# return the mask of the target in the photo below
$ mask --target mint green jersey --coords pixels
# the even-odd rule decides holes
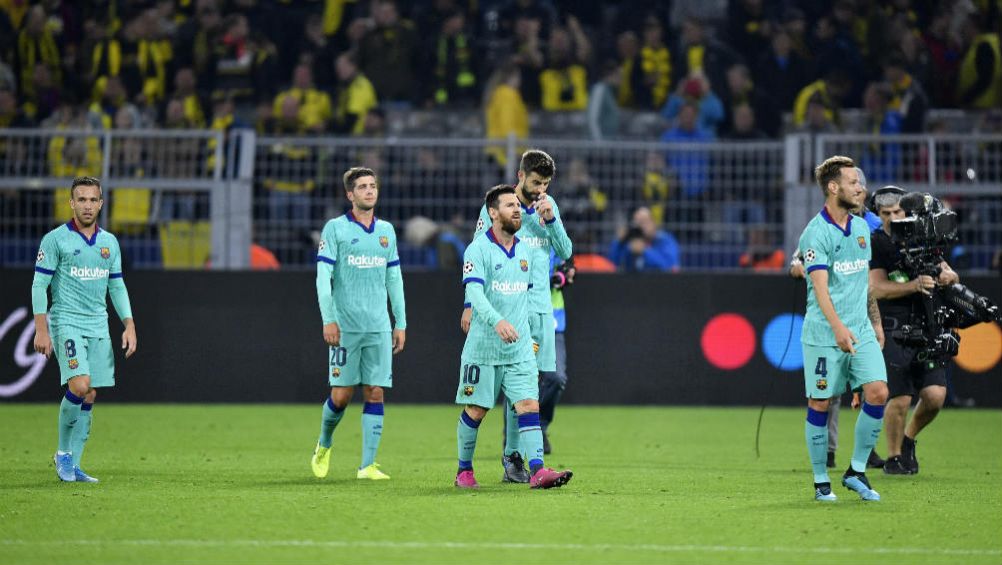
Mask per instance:
[[[324,324],[338,322],[341,332],[390,332],[390,320],[387,308],[387,298],[391,303],[396,329],[406,329],[406,320],[402,278],[395,231],[390,223],[374,218],[368,226],[359,223],[350,211],[344,215],[327,222],[323,229],[317,255],[317,277],[316,282],[319,304]]]
[[[876,339],[867,311],[869,261],[871,257],[870,230],[863,219],[850,215],[844,230],[833,221],[825,208],[808,223],[799,241],[799,250],[803,258],[807,281],[807,309],[802,330],[801,342],[811,345],[836,346],[834,332],[818,305],[810,272],[824,268],[828,273],[828,286],[836,314],[842,322],[858,339],[861,344]]]
[[[53,335],[63,331],[75,331],[86,337],[109,338],[107,299],[110,290],[113,304],[121,319],[132,318],[131,307],[124,282],[120,246],[114,235],[98,227],[89,239],[78,231],[75,223],[71,221],[47,233],[43,238],[38,252],[32,289],[33,314],[48,314]],[[49,309],[46,291],[51,285],[52,303]]]
[[[551,248],[562,259],[567,260],[572,254],[572,243],[561,220],[557,203],[552,197],[547,196],[553,207],[554,219],[548,222],[543,221],[536,213],[534,209],[522,205],[522,226],[516,234],[522,244],[530,249],[532,258],[532,276],[533,288],[530,292],[529,308],[531,312],[552,314],[553,308],[550,293],[550,260]],[[481,209],[474,236],[474,241],[493,225],[485,204]]]
[[[516,236],[511,249],[507,250],[497,241],[492,230],[488,230],[471,242],[464,254],[462,280],[473,309],[473,315],[462,353],[464,362],[492,365],[501,365],[533,360],[534,356],[529,323],[529,294],[533,288],[532,273],[532,252]],[[515,343],[505,344],[495,331],[495,325],[503,319],[513,326],[520,337]]]

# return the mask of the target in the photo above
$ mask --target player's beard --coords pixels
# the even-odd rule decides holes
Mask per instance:
[[[841,191],[837,195],[837,205],[850,213],[854,213],[862,210],[862,202],[855,202],[852,197]]]
[[[501,229],[506,233],[513,236],[517,233],[521,226],[521,217],[520,216],[516,217],[512,217],[506,220],[507,219],[502,218],[501,223]]]
[[[79,227],[88,228],[94,225],[97,221],[98,215],[97,211],[92,212],[91,219],[88,221],[82,217],[82,214],[74,211],[74,220]]]
[[[540,192],[534,193],[530,192],[527,187],[523,184],[521,189],[522,195],[525,200],[530,202],[534,202],[538,200],[541,194]]]
[[[354,207],[361,211],[366,212],[370,211],[374,209],[376,204],[374,201],[371,205],[365,202],[360,199],[356,199],[353,203]]]

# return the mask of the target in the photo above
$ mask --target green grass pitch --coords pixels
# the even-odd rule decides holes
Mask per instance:
[[[562,489],[531,491],[525,486],[500,484],[500,424],[497,412],[490,414],[481,431],[475,463],[481,490],[463,493],[454,489],[456,406],[389,406],[379,460],[393,480],[363,483],[353,478],[360,452],[359,405],[353,404],[336,433],[330,476],[314,480],[308,466],[319,423],[320,404],[313,406],[97,405],[83,468],[103,481],[98,485],[58,483],[51,461],[55,445],[57,405],[4,405],[0,415],[0,564],[230,563],[821,563],[1002,564],[1002,411],[945,411],[920,439],[918,453],[923,471],[915,477],[889,477],[871,470],[871,481],[884,500],[868,504],[838,485],[836,504],[814,503],[804,438],[802,409],[769,409],[765,414],[760,459],[753,454],[757,408],[561,407],[551,433],[555,450],[546,463],[575,470],[574,480]],[[838,474],[847,464],[855,413],[844,408]]]

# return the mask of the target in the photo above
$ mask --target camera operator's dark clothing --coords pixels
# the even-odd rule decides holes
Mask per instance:
[[[901,283],[907,282],[911,278],[900,268],[902,259],[900,251],[883,229],[878,229],[871,234],[872,256],[870,262],[870,269],[884,269],[889,280]],[[907,323],[913,310],[917,312],[922,311],[921,298],[917,295],[910,295],[899,298],[878,301],[881,316],[884,320],[884,329],[888,331],[888,325],[892,325],[892,329],[902,324]],[[889,318],[897,323],[888,324]]]
[[[909,323],[913,312],[920,314],[923,310],[921,295],[915,294],[895,299],[878,301],[886,338],[883,353],[887,370],[887,380],[890,398],[904,395],[913,396],[926,386],[937,385],[945,386],[946,382],[945,368],[935,363],[931,366],[925,361],[918,361],[919,349],[901,346],[894,338],[894,333],[901,325]],[[900,283],[907,282],[911,278],[900,268],[902,259],[899,249],[881,228],[871,234],[872,254],[870,269],[884,269],[887,273],[888,279]]]
[[[883,353],[887,370],[887,382],[890,398],[907,395],[912,397],[925,387],[935,385],[946,386],[946,368],[934,362],[930,368],[929,361],[921,361],[916,358],[921,350],[902,346],[888,333],[886,337]]]

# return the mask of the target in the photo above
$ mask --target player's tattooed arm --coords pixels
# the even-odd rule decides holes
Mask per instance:
[[[867,309],[868,317],[873,327],[879,346],[883,349],[885,341],[885,336],[883,331],[881,317],[877,301],[872,292],[868,290],[867,297]]]
[[[872,324],[876,325],[881,323],[881,319],[880,314],[876,299],[872,293],[868,291],[867,298],[867,306],[868,316]]]

